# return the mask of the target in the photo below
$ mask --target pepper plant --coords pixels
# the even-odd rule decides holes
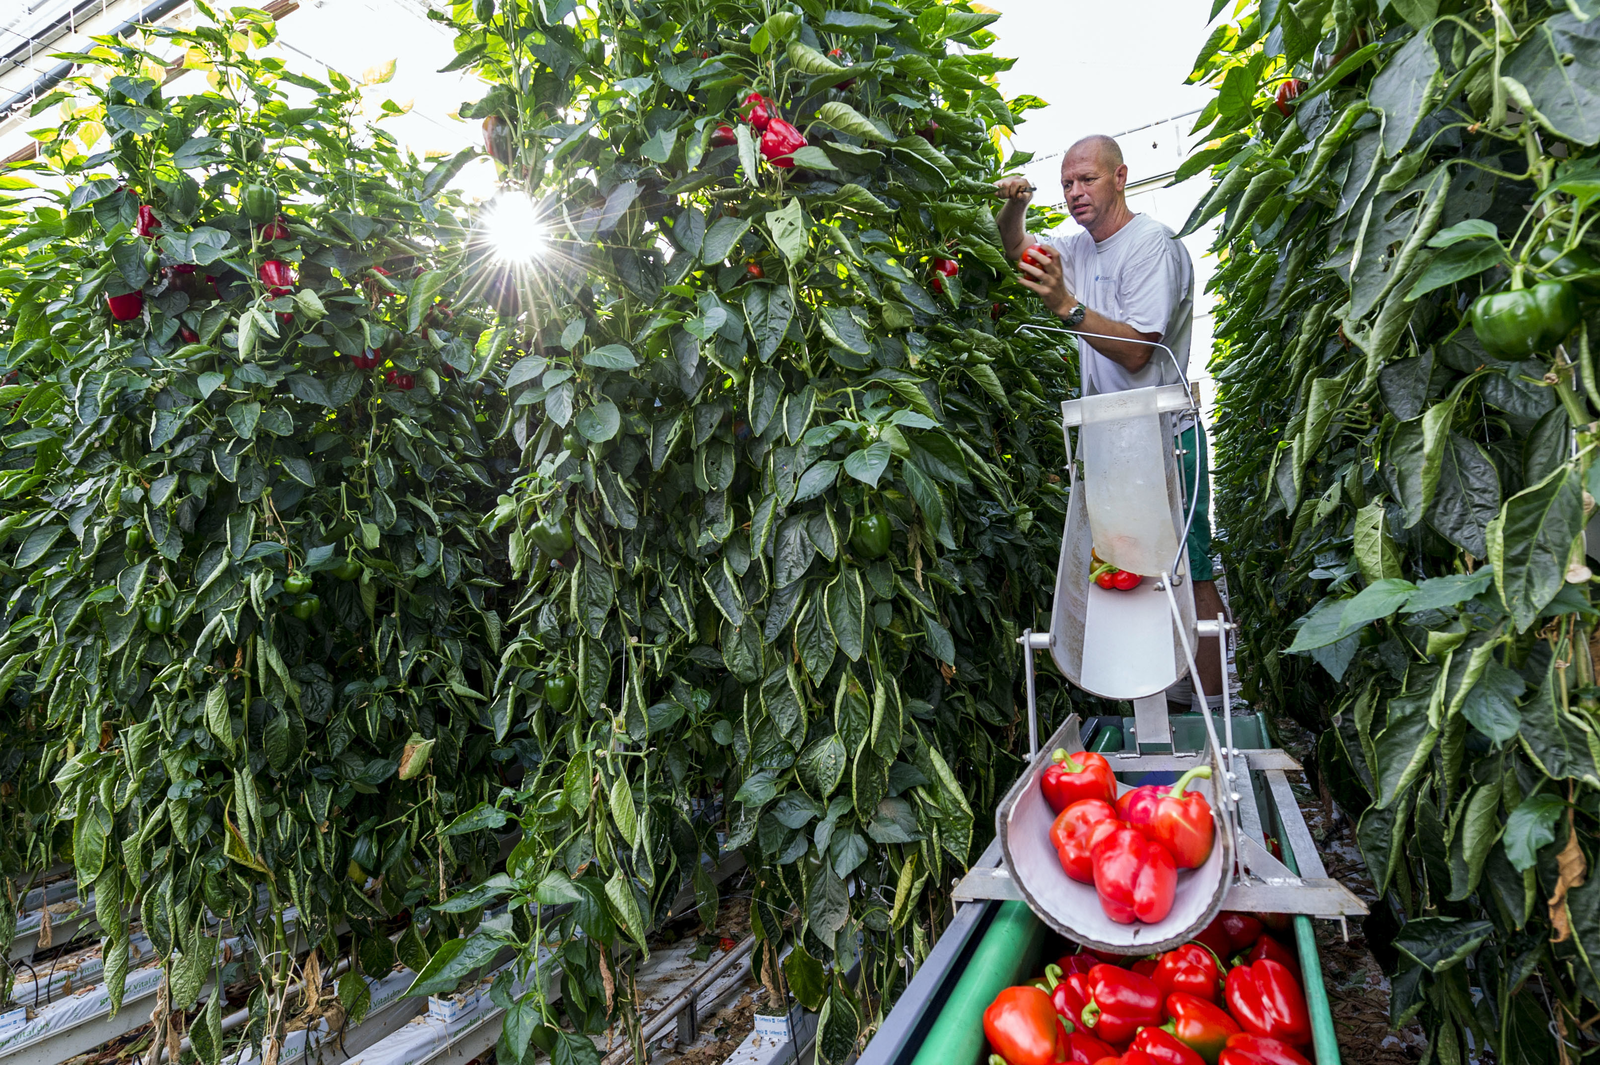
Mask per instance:
[[[1600,700],[1591,641],[1597,616],[1583,534],[1600,488],[1596,464],[1595,257],[1597,34],[1592,4],[1467,4],[1454,0],[1302,0],[1245,5],[1215,29],[1191,76],[1219,89],[1198,122],[1206,140],[1178,176],[1211,168],[1213,184],[1187,228],[1218,221],[1217,500],[1247,696],[1317,731],[1317,774],[1358,821],[1357,840],[1381,899],[1367,929],[1391,970],[1393,1023],[1419,1019],[1430,1040],[1425,1059],[1456,1064],[1489,1047],[1498,1062],[1565,1062],[1593,1052],[1600,883],[1588,876],[1600,807]]]
[[[39,157],[4,176],[6,232],[0,278],[4,310],[6,432],[0,532],[9,545],[0,683],[7,730],[30,756],[6,761],[0,799],[25,838],[6,841],[7,875],[42,872],[56,855],[71,859],[105,936],[106,984],[117,1003],[129,966],[129,919],[136,919],[169,970],[159,1021],[177,1027],[209,979],[238,980],[237,966],[221,969],[211,914],[251,937],[259,979],[246,1038],[276,1046],[289,1019],[290,937],[357,960],[339,987],[354,1017],[365,1007],[361,972],[386,974],[396,955],[387,932],[406,928],[398,954],[420,968],[430,948],[476,915],[433,912],[455,883],[487,874],[499,857],[493,834],[439,832],[530,764],[532,747],[511,735],[513,705],[493,694],[510,610],[506,545],[479,521],[516,475],[517,445],[499,434],[509,415],[482,320],[453,312],[459,204],[441,192],[467,154],[425,166],[361,118],[363,87],[331,72],[322,83],[250,54],[273,39],[271,19],[247,7],[225,15],[197,3],[206,20],[191,30],[159,30],[150,50],[114,39],[79,57],[80,72],[35,106],[64,118],[39,135]],[[219,995],[191,1030],[202,1060],[221,1057]]]
[[[925,0],[857,5],[648,2],[628,4],[457,2],[438,17],[457,29],[455,68],[474,68],[494,87],[460,113],[483,121],[507,191],[487,219],[532,201],[543,215],[544,249],[510,275],[486,252],[472,269],[517,328],[506,386],[525,461],[485,526],[506,536],[518,590],[490,696],[529,720],[541,761],[517,787],[464,823],[520,822],[522,835],[505,871],[459,904],[505,899],[530,919],[447,943],[413,990],[448,987],[506,941],[522,947],[523,966],[495,989],[512,1012],[498,1053],[513,1062],[537,1047],[579,1059],[626,993],[624,944],[637,958],[682,891],[713,915],[712,862],[741,850],[753,869],[757,969],[769,986],[821,1011],[820,1050],[832,1062],[848,1056],[927,951],[945,888],[985,842],[987,813],[1020,766],[1019,631],[1043,620],[1064,511],[1056,402],[1069,394],[1073,365],[1056,339],[1020,329],[1041,314],[1011,278],[993,219],[998,132],[1036,100],[1005,101],[995,89],[989,13]],[[537,978],[552,951],[564,973],[562,1022]],[[1045,711],[1059,717],[1068,701],[1055,690]]]

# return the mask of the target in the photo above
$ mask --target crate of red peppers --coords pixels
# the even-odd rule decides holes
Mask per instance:
[[[1288,929],[1288,918],[1222,913],[1191,941],[1163,953],[1134,959],[1082,950],[1061,956],[1029,983],[1003,989],[983,1013],[983,1026],[991,1065],[1312,1065],[1312,1025],[1297,958],[1272,932]]]

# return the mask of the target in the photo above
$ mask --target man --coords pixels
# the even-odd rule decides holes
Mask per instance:
[[[1061,168],[1061,182],[1068,209],[1083,231],[1065,237],[1049,234],[1034,239],[1026,232],[1025,217],[1033,193],[1026,178],[1005,178],[996,184],[1005,201],[997,220],[1009,257],[1018,263],[1022,284],[1036,293],[1069,329],[1122,339],[1079,338],[1084,394],[1105,393],[1185,381],[1193,313],[1193,270],[1188,252],[1164,224],[1128,208],[1125,192],[1128,171],[1116,141],[1100,134],[1079,140],[1066,153]],[[1191,487],[1200,476],[1198,508],[1187,540],[1197,617],[1214,618],[1223,611],[1210,556],[1209,498],[1203,442],[1191,419],[1179,425],[1184,476]],[[1222,668],[1216,641],[1205,639],[1197,650],[1201,684],[1209,698],[1221,697]],[[1032,243],[1041,243],[1055,253],[1041,267],[1021,257]],[[1178,365],[1159,349],[1137,341],[1159,342],[1171,348]],[[1174,689],[1168,698],[1187,702],[1187,697]]]

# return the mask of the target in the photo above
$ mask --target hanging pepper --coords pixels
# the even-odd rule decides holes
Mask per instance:
[[[1292,1047],[1282,1041],[1246,1033],[1230,1036],[1220,1056],[1218,1065],[1310,1065],[1306,1058]]]
[[[850,544],[855,550],[865,558],[876,559],[887,553],[891,545],[892,527],[887,516],[882,514],[865,514],[854,520]]]
[[[1052,765],[1045,770],[1040,779],[1041,791],[1053,810],[1059,813],[1080,800],[1095,799],[1108,803],[1115,803],[1117,790],[1115,776],[1106,758],[1101,754],[1085,751],[1070,754],[1061,748],[1052,752]]]
[[[259,279],[268,287],[270,294],[276,297],[287,294],[291,290],[294,283],[292,266],[285,261],[273,259],[263,261],[258,270]]]
[[[285,217],[279,213],[273,221],[257,228],[259,239],[263,241],[286,240],[291,236],[287,227]]]
[[[140,317],[144,302],[143,291],[136,290],[129,293],[106,297],[108,308],[114,320],[119,321],[130,321]]]
[[[1147,785],[1130,791],[1118,800],[1118,812],[1128,824],[1167,849],[1177,869],[1196,868],[1204,863],[1214,847],[1216,831],[1210,804],[1201,793],[1184,791],[1192,779],[1211,777],[1210,766],[1201,765],[1188,770],[1168,791],[1157,785]]]
[[[1162,1027],[1210,1063],[1215,1063],[1228,1038],[1241,1032],[1240,1024],[1220,1007],[1202,998],[1183,992],[1176,992],[1167,996],[1165,1003],[1166,1012],[1173,1018]]]
[[[1221,959],[1228,959],[1254,945],[1263,933],[1263,923],[1254,916],[1233,912],[1222,912],[1203,930],[1195,936],[1194,940],[1207,946]]]
[[[1278,962],[1293,972],[1298,968],[1298,963],[1294,955],[1278,940],[1264,933],[1256,942],[1248,956],[1248,962],[1253,963],[1265,958]]]
[[[713,147],[729,147],[737,145],[737,136],[732,126],[724,124],[716,127],[711,136],[711,143]]]
[[[563,554],[572,548],[574,542],[570,518],[563,516],[558,522],[548,518],[542,519],[533,526],[530,532],[530,539],[546,556],[555,556]]]
[[[1206,1065],[1199,1053],[1162,1028],[1147,1027],[1140,1030],[1133,1041],[1131,1049],[1145,1052],[1158,1065]]]
[[[143,622],[148,632],[155,635],[163,635],[170,632],[173,624],[170,606],[162,602],[157,602],[145,608],[143,612]]]
[[[1152,923],[1164,919],[1173,907],[1176,885],[1176,868],[1171,855],[1160,844],[1147,839],[1137,829],[1122,826],[1109,833],[1094,846],[1091,857],[1095,888],[1104,912],[1115,922],[1125,924],[1141,921]]]
[[[141,205],[137,212],[137,221],[134,232],[137,237],[149,237],[155,229],[161,228],[161,222],[156,218],[153,207],[149,205]]]
[[[1038,988],[1030,986],[1018,986],[1003,989],[982,1015],[984,1031],[990,1044],[1008,1065],[1053,1065],[1057,1060],[1059,1022],[1049,995]]]
[[[514,156],[514,131],[510,122],[500,115],[491,114],[483,119],[482,130],[485,150],[495,162],[503,166],[510,166]]]
[[[1112,1044],[1128,1044],[1140,1028],[1159,1025],[1163,1019],[1163,996],[1153,980],[1110,964],[1094,966],[1087,975],[1089,999],[1080,1015],[1085,1026],[1093,1030],[1095,1035]]]
[[[1071,879],[1091,885],[1094,881],[1093,853],[1095,845],[1120,827],[1121,823],[1110,803],[1097,799],[1081,799],[1060,812],[1052,825],[1049,838],[1056,850],[1063,869]]]
[[[277,195],[271,188],[257,184],[247,184],[240,190],[240,205],[243,212],[250,221],[259,224],[265,224],[274,218],[278,204]]]
[[[1263,959],[1233,968],[1228,974],[1225,986],[1225,998],[1230,1012],[1246,1031],[1297,1046],[1309,1046],[1312,1037],[1309,1014],[1304,995],[1290,968],[1269,959]]]
[[[1544,281],[1527,288],[1520,287],[1520,274],[1513,272],[1513,289],[1481,295],[1470,308],[1473,329],[1485,351],[1493,356],[1510,359],[1525,359],[1537,353],[1549,351],[1575,329],[1581,320],[1577,295],[1571,283],[1563,280]]]
[[[772,114],[768,106],[771,102],[757,92],[751,92],[744,98],[744,105],[747,109],[746,114],[747,120],[752,127],[759,131],[766,131],[772,118]]]
[[[760,142],[760,149],[763,156],[772,166],[780,168],[793,168],[795,164],[791,154],[808,145],[808,141],[798,129],[784,120],[774,117],[769,120]]]
[[[543,687],[543,697],[547,705],[557,713],[564,713],[571,704],[576,688],[575,678],[570,673],[561,673],[547,679]]]
[[[1600,260],[1581,246],[1564,251],[1560,243],[1553,242],[1540,247],[1532,257],[1533,263],[1553,276],[1567,280],[1585,297],[1600,297]]]
[[[1185,992],[1215,1003],[1220,998],[1222,983],[1217,958],[1208,948],[1196,943],[1187,943],[1163,954],[1157,963],[1153,978],[1164,994]]]

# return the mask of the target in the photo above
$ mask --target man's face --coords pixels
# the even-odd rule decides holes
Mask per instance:
[[[1068,153],[1062,163],[1061,178],[1064,195],[1070,214],[1079,225],[1092,229],[1098,219],[1103,218],[1122,199],[1126,178],[1126,167],[1109,168],[1094,149],[1076,148]]]

